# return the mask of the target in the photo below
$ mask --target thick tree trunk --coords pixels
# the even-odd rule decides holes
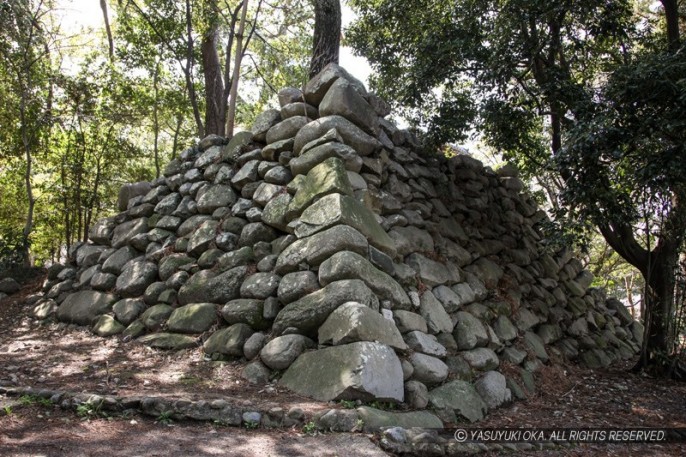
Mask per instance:
[[[679,251],[683,239],[680,230],[673,229],[683,226],[682,221],[686,214],[676,200],[662,228],[662,235],[656,247],[651,252],[640,246],[635,239],[629,226],[619,223],[600,226],[601,231],[608,244],[622,257],[640,271],[644,278],[646,286],[644,297],[644,340],[640,359],[634,368],[635,371],[649,370],[660,376],[680,377],[684,375],[683,368],[675,365],[673,356],[674,330],[675,285]]]
[[[673,325],[675,281],[678,256],[678,249],[670,249],[655,257],[654,262],[646,279],[646,290],[645,297],[646,303],[644,320],[646,329],[644,347],[639,365],[643,367],[652,366],[662,371],[668,366],[667,361],[672,354],[674,335]]]
[[[313,38],[313,45],[312,56],[309,73],[310,78],[315,76],[329,63],[338,63],[339,59],[340,36],[341,32],[341,9],[339,0],[314,0],[315,14],[315,24]]]
[[[226,103],[223,99],[224,93],[224,88],[222,71],[217,52],[217,43],[218,31],[215,25],[207,31],[203,39],[201,46],[205,83],[205,99],[206,103],[205,120],[205,135],[213,134],[224,136],[225,131],[226,109]]]
[[[678,8],[678,0],[660,0],[665,10],[665,15],[667,30],[668,49],[673,52],[679,49],[680,45],[679,13]]]

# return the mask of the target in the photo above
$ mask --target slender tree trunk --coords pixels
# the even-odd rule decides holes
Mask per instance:
[[[193,53],[192,22],[191,9],[190,0],[186,0],[186,30],[187,34],[186,63],[183,69],[187,88],[189,92],[189,99],[191,103],[196,123],[198,137],[202,139],[205,135],[205,132],[198,105],[196,93],[192,78],[192,71],[194,63]]]
[[[236,35],[236,47],[233,72],[231,80],[231,89],[229,94],[228,107],[228,111],[226,117],[226,136],[230,138],[233,136],[236,112],[236,102],[240,73],[240,68],[243,55],[243,43],[247,13],[248,4],[248,0],[243,0],[243,4],[241,14],[238,31]]]
[[[177,121],[173,137],[172,152],[171,159],[176,158],[177,154],[178,144],[178,140],[181,128],[183,122],[183,118],[182,114],[177,116]]]
[[[159,120],[159,79],[160,63],[158,59],[156,65],[153,80],[154,97],[153,114],[154,151],[154,158],[156,174],[156,178],[160,178],[160,168],[159,145],[159,135],[160,131]]]
[[[558,155],[562,147],[562,131],[560,111],[558,104],[554,103],[552,108],[552,112],[550,116],[552,134],[551,135],[551,146],[554,157]]]
[[[86,216],[84,222],[83,233],[82,238],[84,242],[87,242],[89,238],[89,231],[94,212],[98,204],[98,195],[101,178],[101,162],[99,158],[96,165],[96,172],[95,179],[93,184],[92,195],[89,200],[88,207],[86,210]],[[107,141],[104,146],[107,147]]]
[[[633,290],[635,279],[633,272],[630,276],[626,276],[624,279],[625,288],[626,292],[627,300],[629,304],[631,311],[632,318],[636,319],[636,305],[633,298]]]
[[[73,231],[75,233],[77,242],[80,241],[80,237],[83,224],[83,205],[82,200],[83,178],[83,169],[81,165],[79,165],[83,163],[82,158],[76,166],[76,170],[77,176],[75,193],[76,191],[75,204],[75,210],[77,213],[77,225]]]
[[[100,0],[100,6],[103,13],[104,20],[106,32],[108,40],[109,50],[109,56],[110,62],[114,62],[114,46],[113,37],[109,20],[107,5],[106,0]]]
[[[329,63],[338,63],[339,59],[340,36],[341,30],[341,9],[339,0],[314,0],[315,18],[315,24],[313,38],[313,47],[309,73],[310,78],[315,76]]]
[[[71,220],[69,208],[69,199],[67,189],[67,182],[66,163],[65,165],[66,157],[63,156],[61,160],[61,167],[60,172],[62,189],[62,199],[64,218],[64,235],[67,252],[69,251],[71,240]],[[68,140],[67,155],[71,146],[71,140]]]
[[[227,41],[225,47],[225,57],[223,73],[223,78],[224,92],[222,95],[222,102],[227,118],[229,109],[228,104],[231,90],[233,87],[232,81],[231,62],[233,43],[236,33],[236,24],[243,7],[243,2],[241,1],[231,13],[231,19],[229,25]],[[229,130],[228,125],[229,123],[225,117],[225,133]]]
[[[30,235],[33,229],[33,222],[35,202],[35,198],[33,193],[32,178],[32,165],[33,161],[26,122],[26,99],[27,95],[24,91],[21,96],[22,97],[20,110],[21,128],[21,133],[26,163],[26,168],[24,177],[28,203],[27,214],[22,239],[22,253],[25,266],[31,266],[30,251]]]

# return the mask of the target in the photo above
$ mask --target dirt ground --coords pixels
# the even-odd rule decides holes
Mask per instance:
[[[133,342],[123,342],[118,338],[101,339],[82,328],[53,323],[42,324],[29,318],[21,299],[39,287],[40,282],[34,282],[19,293],[0,301],[0,385],[117,395],[165,396],[192,399],[231,398],[243,405],[259,408],[300,406],[309,414],[332,406],[298,396],[274,385],[253,387],[240,378],[240,362],[206,362],[200,348],[171,352],[154,350]],[[0,456],[126,456],[137,455],[154,456],[217,455],[240,456],[388,456],[375,443],[379,438],[372,435],[332,433],[310,436],[301,429],[272,430],[225,427],[202,422],[164,423],[143,416],[84,418],[55,406],[0,396]],[[537,393],[529,399],[494,411],[484,421],[470,427],[546,428],[585,427],[657,427],[686,428],[686,384],[629,373],[629,364],[605,370],[591,370],[570,366],[545,367],[539,375]],[[686,443],[663,445],[648,444],[628,445],[587,444],[564,450],[529,453],[538,456],[603,456],[607,455],[674,456],[686,455]]]

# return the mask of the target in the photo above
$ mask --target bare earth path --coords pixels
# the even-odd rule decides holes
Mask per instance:
[[[124,343],[117,338],[101,339],[82,329],[54,323],[42,325],[28,318],[28,309],[21,306],[21,299],[39,286],[35,283],[17,294],[0,301],[0,386],[17,386],[114,395],[166,396],[192,399],[232,398],[248,408],[301,407],[308,416],[333,406],[315,402],[280,389],[277,385],[254,387],[241,380],[238,362],[205,362],[199,348],[174,353],[153,350],[133,342]],[[213,456],[387,456],[375,443],[379,438],[371,435],[331,433],[309,436],[300,428],[280,430],[250,430],[199,422],[163,424],[142,416],[82,419],[72,411],[65,411],[56,406],[20,405],[17,398],[0,397],[0,456]],[[528,400],[494,411],[477,427],[676,427],[686,427],[686,385],[664,380],[656,380],[629,373],[624,366],[606,370],[583,370],[576,367],[546,367],[539,376],[537,394]],[[674,456],[686,455],[686,443],[663,445],[619,445],[589,444],[570,449],[530,453],[537,456],[603,456],[607,455]]]

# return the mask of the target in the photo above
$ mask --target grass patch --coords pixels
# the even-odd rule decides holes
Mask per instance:
[[[44,407],[51,407],[55,405],[50,399],[41,397],[34,395],[22,395],[19,399],[19,401],[22,406],[32,406],[36,405]]]

